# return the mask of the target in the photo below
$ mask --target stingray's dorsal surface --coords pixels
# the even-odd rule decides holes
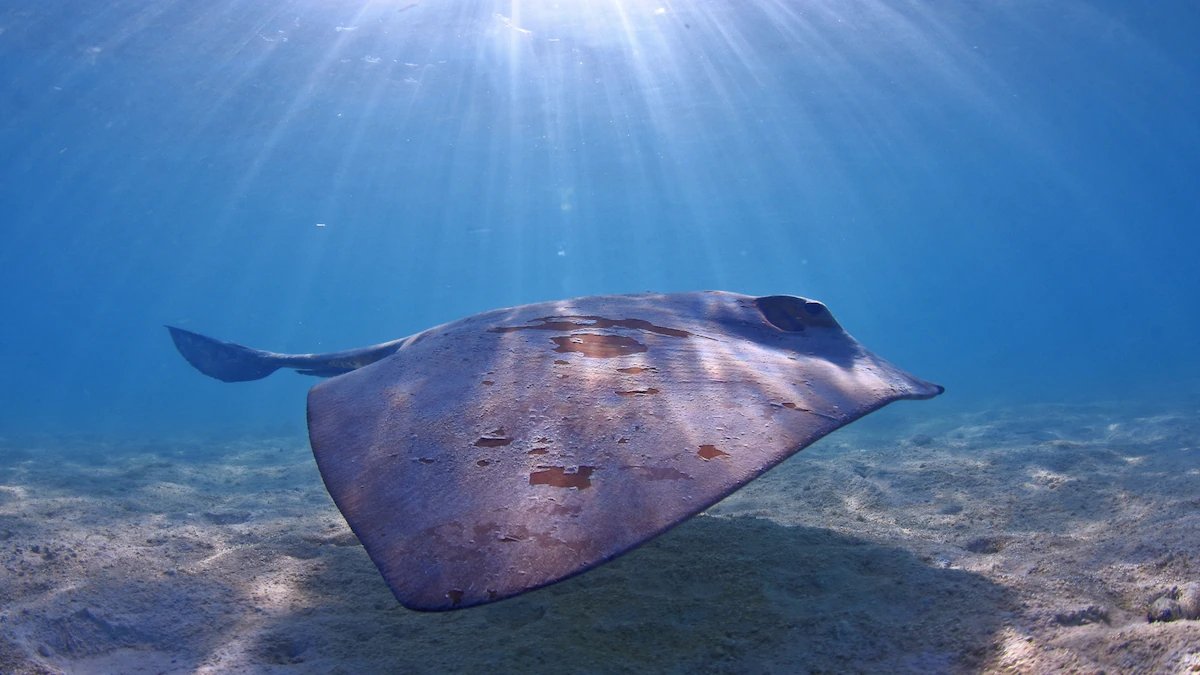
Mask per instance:
[[[315,457],[329,492],[399,600],[414,610],[447,610],[502,599],[572,576],[625,552],[704,509],[829,432],[895,400],[931,398],[943,388],[912,377],[869,352],[844,331],[821,303],[790,296],[751,297],[719,292],[590,297],[499,310],[469,317],[384,346],[391,353],[374,363],[314,386],[308,398],[308,424]]]

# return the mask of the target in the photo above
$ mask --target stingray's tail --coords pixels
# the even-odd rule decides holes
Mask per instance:
[[[176,327],[166,326],[178,351],[193,366],[203,374],[225,382],[249,381],[264,378],[283,366],[287,365],[285,356],[250,348],[235,343],[221,341]]]

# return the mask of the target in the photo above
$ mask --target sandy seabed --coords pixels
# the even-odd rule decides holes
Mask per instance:
[[[494,605],[441,614],[414,613],[399,606],[325,492],[304,439],[262,439],[223,444],[71,438],[0,440],[0,674],[283,673],[991,673],[1200,673],[1200,620],[1184,619],[1200,578],[1200,410],[1138,411],[1116,405],[1013,408],[930,418],[912,408],[854,424],[804,451],[712,509],[620,559],[568,581]]]

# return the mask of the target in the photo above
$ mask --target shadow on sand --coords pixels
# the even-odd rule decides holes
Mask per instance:
[[[245,577],[135,578],[120,582],[126,589],[74,587],[62,591],[75,596],[70,605],[27,622],[28,661],[3,663],[6,672],[80,672],[109,660],[157,662],[168,672],[479,672],[781,672],[973,672],[982,666],[993,643],[992,635],[1013,601],[1004,589],[966,571],[939,568],[902,550],[811,528],[782,526],[760,519],[698,517],[625,557],[574,579],[495,605],[442,614],[413,613],[397,605],[361,547],[275,541],[269,550],[238,554],[249,560],[268,555],[303,563],[310,572],[273,580],[250,571]],[[294,596],[286,611],[263,610],[264,588]],[[88,598],[99,594],[110,599],[105,607],[89,607]],[[14,660],[20,650],[10,643],[6,657]],[[91,580],[90,584],[113,584],[109,578]]]

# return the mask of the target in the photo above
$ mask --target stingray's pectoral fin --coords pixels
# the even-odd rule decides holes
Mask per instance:
[[[247,347],[234,343],[221,341],[182,329],[170,326],[166,326],[178,351],[193,366],[203,374],[225,382],[249,381],[264,378],[285,364],[279,355]]]

